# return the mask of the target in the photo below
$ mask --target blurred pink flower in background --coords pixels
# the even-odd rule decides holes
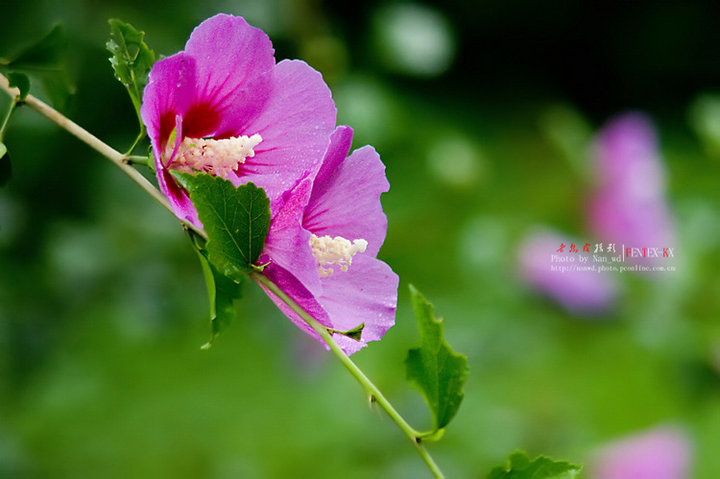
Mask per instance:
[[[530,234],[519,247],[519,265],[521,278],[527,284],[556,302],[571,313],[580,314],[601,313],[611,308],[618,294],[612,276],[604,272],[598,272],[595,264],[595,270],[584,270],[593,266],[593,262],[579,263],[578,258],[582,253],[575,255],[555,253],[561,244],[571,245],[570,237],[553,232],[542,230]],[[553,261],[553,259],[575,259],[573,263]]]
[[[653,125],[647,117],[639,113],[629,113],[620,116],[608,123],[597,136],[593,148],[594,169],[596,176],[596,184],[588,202],[588,217],[589,227],[598,240],[618,243],[618,249],[623,243],[627,247],[674,247],[674,225],[665,199],[665,171],[660,156],[656,134]]]
[[[688,437],[684,433],[672,428],[666,427],[652,430],[628,437],[612,443],[605,447],[594,460],[589,469],[589,479],[686,479],[690,477],[691,447]]]

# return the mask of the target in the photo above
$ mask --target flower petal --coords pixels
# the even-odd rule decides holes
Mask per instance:
[[[623,243],[627,246],[670,245],[675,241],[675,227],[665,197],[665,171],[653,125],[647,117],[638,113],[628,113],[611,120],[596,137],[593,153],[597,182],[588,202],[588,216],[592,230],[598,238],[611,242]]]
[[[278,265],[272,263],[265,268],[264,274],[283,291],[316,320],[327,327],[332,327],[327,314],[322,308],[316,300],[314,295],[297,280],[294,275]],[[261,283],[258,283],[274,303],[296,326],[325,345],[325,343],[317,332],[294,311],[271,291]]]
[[[328,318],[327,313],[323,310],[310,292],[300,284],[294,276],[279,266],[270,264],[263,273],[287,294],[300,306],[321,324],[328,328],[333,328]],[[329,347],[318,333],[293,310],[265,286],[258,282],[261,287],[279,309],[300,329],[321,343],[329,351]],[[365,343],[334,332],[332,336],[335,341],[347,355],[351,355],[365,347]]]
[[[190,108],[194,96],[195,82],[195,62],[193,58],[182,52],[155,63],[149,75],[148,83],[144,89],[141,116],[147,129],[148,136],[152,142],[153,150],[157,159],[172,131],[176,126],[176,116],[182,117]]]
[[[294,276],[279,266],[270,264],[263,273],[287,294],[300,306],[321,324],[328,328],[337,329],[331,324],[325,311],[321,307],[310,292],[300,284]],[[300,329],[323,344],[324,348],[329,350],[329,347],[318,333],[293,310],[266,287],[262,283],[258,282],[261,287],[279,309]],[[365,347],[365,343],[334,332],[332,336],[335,341],[347,355],[351,355]]]
[[[609,311],[614,307],[618,294],[614,277],[609,275],[587,270],[568,268],[567,272],[553,269],[553,254],[564,241],[568,241],[567,237],[554,232],[541,230],[533,233],[526,238],[520,246],[518,251],[520,275],[525,283],[551,299],[573,314],[588,317]]]
[[[314,181],[315,185],[313,191],[313,196],[318,197],[327,190],[332,183],[332,177],[342,164],[349,154],[352,143],[353,131],[351,127],[345,125],[337,126],[330,139],[330,144],[325,154],[321,165]]]
[[[316,295],[320,293],[321,287],[317,264],[309,244],[311,234],[301,227],[301,222],[303,211],[309,199],[313,181],[309,178],[305,178],[287,195],[284,202],[278,211],[274,214],[261,259],[261,263],[267,258],[274,264],[278,265],[288,272],[292,274],[299,283]]]
[[[350,240],[363,238],[368,242],[367,255],[376,256],[385,238],[387,227],[387,219],[382,209],[380,195],[390,189],[385,174],[385,168],[376,151],[369,145],[355,151],[331,173],[326,170],[324,164],[316,179],[310,203],[306,210],[303,226],[315,235],[341,236]],[[330,164],[336,164],[338,156],[342,157],[346,154],[347,132],[333,134],[333,139],[324,160]]]
[[[237,177],[233,181],[239,184],[250,181],[264,188],[272,201],[289,188],[306,172],[317,168],[329,144],[329,137],[335,127],[336,111],[329,89],[319,73],[301,61],[283,60],[273,69],[271,77],[271,91],[261,113],[244,128],[243,135],[260,134],[264,140],[254,149],[255,156],[247,159],[237,170]]]
[[[210,135],[217,136],[231,136],[247,122],[247,115],[259,111],[267,99],[257,79],[273,69],[275,65],[274,52],[270,39],[262,30],[251,26],[242,18],[224,14],[219,14],[203,22],[195,28],[185,46],[185,53],[194,58],[195,63],[197,83],[192,107],[184,117],[186,136],[196,138]],[[255,86],[248,92],[250,85]]]
[[[691,477],[693,453],[692,441],[684,431],[668,426],[662,426],[655,429],[638,433],[628,437],[620,439],[604,447],[591,463],[589,468],[591,477],[606,479],[651,478],[654,479],[679,479]]]
[[[397,301],[398,277],[386,263],[364,254],[358,254],[353,259],[352,264],[347,272],[338,271],[322,279],[323,294],[318,301],[329,316],[333,329],[340,331],[351,331],[364,323],[364,327],[361,336],[361,342],[380,340],[387,330],[394,325]]]
[[[163,167],[156,170],[158,182],[161,190],[166,195],[175,214],[178,218],[186,220],[202,230],[203,226],[198,217],[198,214],[187,193],[182,187],[177,184],[175,180],[167,169]]]
[[[355,340],[347,336],[335,332],[332,336],[333,339],[344,352],[349,356],[357,352],[367,346],[364,342]]]

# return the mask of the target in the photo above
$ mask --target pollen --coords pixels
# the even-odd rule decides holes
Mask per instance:
[[[365,252],[368,245],[367,241],[363,239],[356,239],[352,241],[339,236],[333,238],[328,235],[319,237],[313,234],[309,242],[313,255],[317,261],[319,273],[321,277],[326,277],[333,274],[334,270],[333,266],[339,266],[341,271],[347,271],[351,265],[353,256],[358,253]]]
[[[243,164],[247,158],[251,158],[255,155],[254,148],[262,141],[262,137],[257,133],[249,137],[244,135],[225,139],[204,139],[184,138],[178,150],[177,156],[173,159],[171,167],[176,170],[188,173],[199,171],[226,178],[230,172],[237,169],[238,165]]]

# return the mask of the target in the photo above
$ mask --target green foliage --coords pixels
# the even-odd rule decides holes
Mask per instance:
[[[175,176],[188,191],[209,239],[204,243],[196,243],[206,282],[210,304],[211,340],[204,345],[203,350],[211,347],[214,340],[228,326],[237,313],[233,302],[241,297],[241,285],[245,279],[245,274],[260,255],[269,229],[270,219],[269,201],[263,190],[250,183],[237,188],[228,180],[205,174],[193,174],[176,173]]]
[[[116,79],[124,85],[128,92],[139,117],[143,89],[147,81],[147,76],[156,59],[154,51],[149,48],[144,41],[145,32],[137,30],[131,25],[118,19],[110,19],[108,22],[110,26],[110,39],[106,44],[106,48],[112,55],[109,59],[113,69]]]
[[[8,182],[11,176],[11,167],[10,158],[8,153],[5,144],[0,141],[0,187],[5,186]]]
[[[448,343],[444,340],[442,318],[435,318],[433,307],[415,287],[410,285],[411,298],[419,330],[421,344],[419,348],[411,349],[405,361],[407,377],[423,394],[433,415],[433,431],[430,436],[446,426],[455,415],[463,398],[463,387],[467,378],[468,370],[466,356],[453,352]]]
[[[73,87],[68,77],[65,59],[66,39],[64,31],[61,25],[56,25],[45,37],[17,53],[12,59],[2,62],[3,69],[9,72],[8,77],[12,85],[20,89],[22,98],[30,91],[30,80],[26,74],[38,79],[49,96],[52,104],[57,108],[63,109],[68,97],[73,92]]]
[[[234,319],[236,312],[234,301],[241,298],[241,284],[230,279],[218,272],[216,268],[212,266],[202,252],[198,252],[207,286],[210,305],[211,340],[202,347],[204,349],[211,347],[214,340],[230,323]]]
[[[203,173],[199,174],[173,173],[187,190],[208,236],[208,240],[205,246],[209,262],[218,272],[234,281],[241,281],[261,254],[270,223],[270,203],[263,189],[249,183],[236,188],[230,181]]]
[[[12,72],[7,75],[10,87],[17,87],[20,92],[20,100],[24,100],[28,94],[30,89],[30,81],[27,75],[22,73]]]
[[[44,70],[60,63],[62,59],[62,53],[65,43],[65,36],[64,31],[61,25],[55,25],[47,35],[37,42],[20,51],[8,64],[9,67],[22,70]]]
[[[582,467],[565,461],[556,461],[544,456],[539,456],[531,461],[525,452],[517,451],[511,454],[505,465],[493,468],[487,477],[489,479],[572,479],[578,477]]]
[[[147,82],[147,77],[156,59],[156,54],[144,41],[145,32],[136,30],[133,26],[118,19],[110,19],[108,22],[110,26],[110,38],[106,44],[106,48],[111,54],[109,60],[112,66],[115,78],[124,85],[130,97],[137,116],[140,130],[135,141],[127,153],[131,153],[135,147],[145,137],[145,128],[140,114],[143,90]]]

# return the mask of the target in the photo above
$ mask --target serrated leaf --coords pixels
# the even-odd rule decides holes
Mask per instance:
[[[464,355],[453,352],[448,343],[444,340],[442,319],[434,317],[434,308],[415,287],[410,285],[411,298],[420,334],[420,347],[409,351],[405,362],[407,377],[423,394],[432,413],[434,430],[430,435],[446,426],[456,414],[464,395],[463,388],[468,372],[467,361]]]
[[[557,461],[544,456],[539,456],[532,460],[530,460],[526,453],[521,451],[516,451],[510,455],[505,465],[496,467],[488,474],[487,479],[571,479],[579,477],[582,466],[577,465],[564,461]]]
[[[137,30],[131,25],[118,19],[109,19],[110,39],[106,44],[106,48],[112,55],[109,59],[113,69],[115,77],[124,85],[128,92],[139,118],[143,88],[147,82],[147,77],[156,59],[154,51],[149,48],[144,41],[145,32]]]
[[[211,339],[202,348],[207,349],[211,346],[216,337],[221,334],[235,317],[236,311],[234,301],[241,298],[241,283],[236,282],[222,275],[210,264],[205,256],[200,252],[198,252],[207,286],[210,305]]]
[[[257,187],[251,182],[237,188],[228,180],[203,173],[193,174],[173,172],[175,176],[188,192],[208,236],[206,247],[210,263],[223,275],[235,281],[240,281],[261,254],[270,224],[270,203],[263,189]]]
[[[15,87],[19,89],[20,93],[20,100],[24,100],[28,94],[30,89],[30,81],[27,75],[22,73],[14,72],[10,72],[7,76],[10,87]]]

